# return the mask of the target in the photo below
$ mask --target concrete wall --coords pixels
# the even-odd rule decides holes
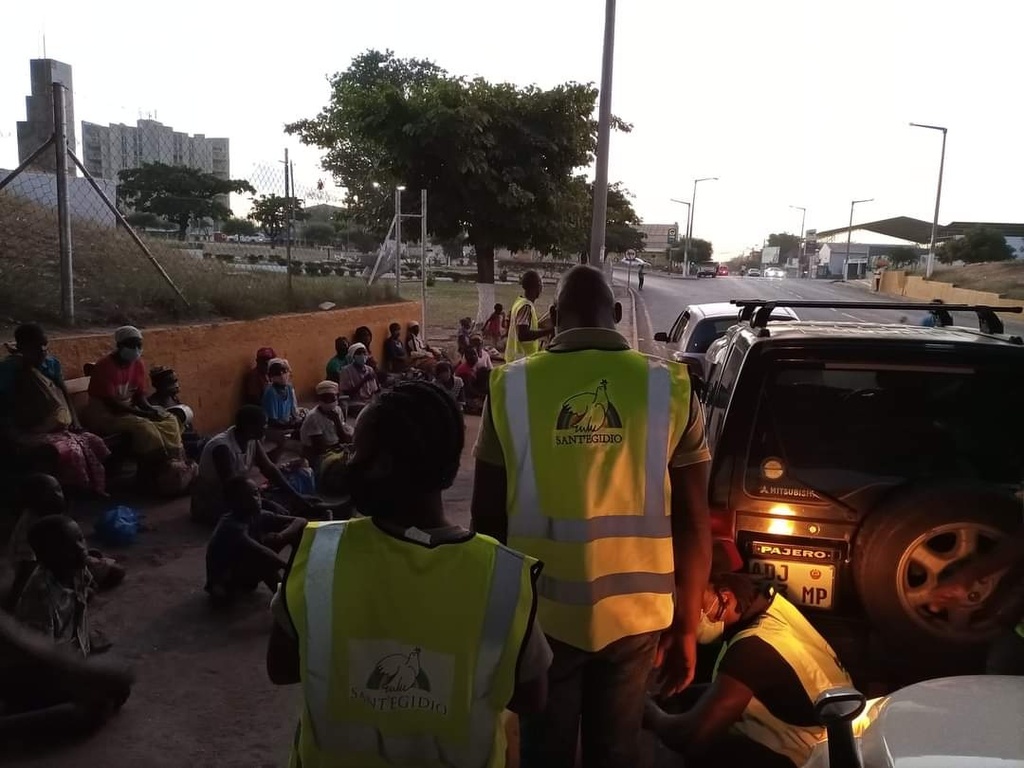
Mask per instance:
[[[420,305],[414,301],[394,304],[344,309],[324,312],[278,316],[247,322],[230,322],[142,329],[145,341],[143,358],[148,368],[160,365],[173,367],[181,380],[181,399],[195,409],[197,429],[210,435],[229,426],[240,403],[243,374],[253,365],[256,348],[270,346],[291,364],[294,382],[300,400],[311,401],[315,385],[324,378],[326,362],[334,355],[334,339],[338,336],[352,337],[356,327],[366,324],[373,332],[373,354],[380,361],[388,324],[394,322],[405,323],[420,316]],[[112,330],[103,332],[61,337],[51,336],[49,350],[61,361],[66,379],[82,376],[83,365],[92,362],[113,349]]]
[[[893,270],[884,270],[881,279],[879,292],[899,296],[914,300],[929,301],[933,299],[941,299],[944,303],[985,305],[994,306],[1021,306],[1021,300],[1004,298],[995,293],[962,288],[949,283],[926,280],[918,275],[908,275],[905,271]]]

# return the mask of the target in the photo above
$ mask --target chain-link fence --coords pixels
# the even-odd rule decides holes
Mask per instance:
[[[282,148],[280,159],[268,158],[238,174],[232,171],[229,140],[181,133],[154,120],[139,119],[135,125],[82,123],[81,147],[69,138],[74,132],[63,112],[64,86],[54,83],[52,135],[40,137],[39,150],[11,172],[0,171],[0,309],[2,325],[33,320],[81,325],[145,323],[187,318],[220,317],[245,318],[330,304],[346,306],[383,298],[393,292],[393,283],[368,288],[362,274],[373,264],[379,246],[353,230],[337,192],[316,181],[310,184],[296,183],[293,165]]]

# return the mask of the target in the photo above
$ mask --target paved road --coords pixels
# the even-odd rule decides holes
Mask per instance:
[[[637,310],[638,334],[641,344],[652,339],[655,332],[668,331],[681,310],[688,304],[728,301],[732,299],[765,298],[822,301],[867,301],[883,303],[896,303],[898,298],[870,292],[859,284],[847,284],[825,280],[749,278],[736,276],[696,279],[681,279],[648,274]],[[908,323],[917,324],[925,313],[880,310],[796,309],[798,316],[807,320],[850,322],[897,322],[905,315]],[[957,324],[977,328],[977,317],[972,314],[958,313],[954,316]],[[1010,315],[1003,315],[1008,332],[1024,335],[1024,321],[1009,321]],[[625,282],[625,271],[615,270],[618,282]],[[635,273],[631,283],[635,287]]]

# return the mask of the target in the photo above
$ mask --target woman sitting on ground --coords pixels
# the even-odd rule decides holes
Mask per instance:
[[[288,497],[294,509],[304,515],[312,513],[314,506],[291,487],[281,471],[269,457],[262,444],[268,421],[263,410],[255,406],[245,405],[237,412],[234,425],[223,432],[209,439],[205,446],[200,460],[197,480],[192,490],[191,516],[194,521],[212,526],[226,510],[225,485],[232,477],[249,475],[254,468],[259,470],[272,484]],[[262,502],[264,510],[287,515],[287,509],[265,498]]]
[[[434,369],[437,363],[443,356],[442,352],[428,345],[422,338],[420,334],[420,326],[418,322],[414,321],[408,325],[406,345],[411,365],[423,371],[429,376],[433,376]]]
[[[278,358],[271,361],[268,367],[268,372],[270,383],[264,393],[262,405],[268,421],[267,430],[267,438],[277,446],[272,454],[272,458],[278,458],[286,440],[292,437],[294,432],[300,427],[303,415],[298,406],[296,393],[291,381],[290,367],[287,360]]]
[[[299,541],[306,524],[305,519],[269,512],[264,509],[258,486],[249,477],[237,476],[228,480],[224,485],[226,507],[207,546],[206,563],[207,579],[205,589],[216,602],[222,604],[229,603],[242,593],[254,591],[262,582],[275,594],[287,561],[278,554],[286,546],[295,546]]]
[[[356,414],[369,402],[373,399],[380,390],[380,384],[376,373],[370,365],[367,349],[362,343],[357,342],[350,346],[349,352],[352,363],[341,371],[339,383],[340,394],[349,398],[347,406],[349,413]]]
[[[142,361],[143,338],[141,332],[133,326],[123,326],[115,332],[115,351],[97,361],[92,372],[89,387],[89,404],[83,415],[86,423],[98,434],[119,434],[127,438],[138,463],[138,479],[143,488],[156,486],[168,494],[185,491],[194,477],[194,467],[185,463],[180,425],[175,416],[151,406],[145,395],[146,369]]]
[[[17,327],[15,334],[16,344],[14,353],[4,362],[6,378],[3,395],[11,398],[6,409],[10,415],[10,441],[17,447],[33,452],[40,450],[41,464],[54,472],[66,486],[106,496],[106,472],[103,463],[111,453],[100,437],[90,432],[83,431],[63,380],[60,363],[47,353],[48,340],[42,328],[34,323]]]
[[[348,364],[348,354],[349,342],[346,337],[342,336],[335,339],[335,348],[336,354],[327,362],[325,379],[337,382],[340,370]]]
[[[410,363],[408,353],[401,339],[401,324],[392,322],[389,326],[389,336],[384,343],[384,359],[386,372],[390,374],[403,375],[408,371]]]

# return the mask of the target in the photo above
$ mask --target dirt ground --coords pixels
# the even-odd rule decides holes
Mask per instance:
[[[35,754],[4,755],[0,763],[19,767],[60,768],[142,766],[149,768],[274,768],[285,765],[300,706],[299,687],[275,687],[267,678],[264,665],[266,644],[272,622],[269,611],[270,592],[263,588],[225,613],[211,611],[204,592],[206,530],[190,522],[188,499],[160,505],[134,504],[145,513],[145,530],[130,548],[107,551],[126,565],[129,574],[123,584],[111,592],[97,596],[90,606],[90,622],[115,644],[108,654],[130,661],[138,678],[131,697],[120,713],[88,741]],[[446,495],[447,510],[455,522],[468,526],[472,478],[472,449],[479,419],[467,416],[467,440],[462,473]],[[85,533],[92,532],[91,513],[75,511]]]

